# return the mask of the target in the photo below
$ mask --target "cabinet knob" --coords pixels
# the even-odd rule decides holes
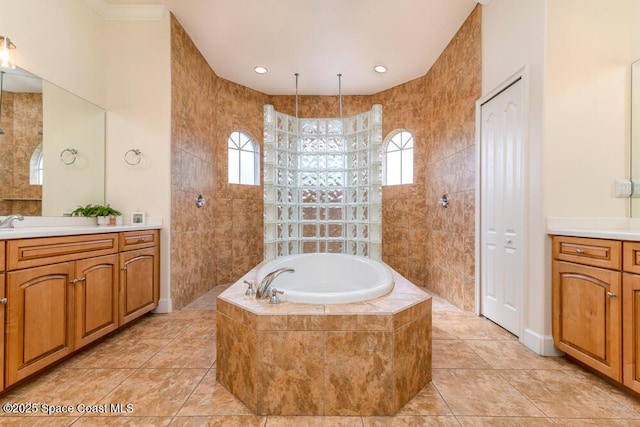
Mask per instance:
[[[143,237],[142,237],[138,239],[138,243],[143,243],[145,242],[145,238]]]
[[[7,298],[0,298],[0,304],[2,304],[6,305],[8,301]]]
[[[610,292],[610,291],[606,293],[606,296],[609,298],[614,298],[618,296],[613,292]]]
[[[584,250],[582,249],[576,249],[575,253],[576,251],[576,255],[577,254],[581,255],[584,254]]]
[[[122,267],[121,268],[122,271],[127,271],[127,266],[124,266]]]
[[[74,279],[70,280],[71,285],[72,284],[76,284],[80,282],[85,282],[86,280],[86,278],[82,277],[84,278]]]

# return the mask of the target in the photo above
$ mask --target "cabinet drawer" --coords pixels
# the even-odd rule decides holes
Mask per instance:
[[[7,271],[45,265],[117,253],[118,249],[118,233],[109,233],[107,234],[98,234],[40,238],[11,240],[7,242]]]
[[[622,265],[621,260],[622,242],[609,240],[560,236],[553,236],[553,256],[555,259],[573,262],[581,264],[611,269],[621,269]]]
[[[623,271],[640,274],[640,242],[623,242]]]
[[[158,230],[141,230],[143,231],[122,232],[120,238],[120,251],[125,251],[139,249],[156,246],[158,244],[159,236]]]

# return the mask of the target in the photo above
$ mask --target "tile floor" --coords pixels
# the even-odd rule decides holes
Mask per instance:
[[[0,426],[106,426],[111,425],[154,426],[325,426],[348,427],[460,425],[525,426],[563,425],[640,426],[640,401],[562,358],[546,358],[537,356],[518,343],[514,337],[489,321],[458,310],[439,298],[434,298],[433,329],[433,380],[394,417],[257,417],[215,381],[215,298],[225,287],[217,287],[185,309],[171,314],[149,315],[117,334],[86,350],[0,398],[0,403],[47,403],[52,409],[56,405],[72,405],[74,413],[45,416],[41,413],[18,416],[0,413]],[[78,405],[94,408],[121,403],[124,413],[78,413]],[[131,413],[126,413],[126,404],[132,405]]]

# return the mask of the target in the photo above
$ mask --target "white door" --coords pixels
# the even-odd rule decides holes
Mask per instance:
[[[521,77],[509,86],[482,104],[480,114],[480,304],[480,313],[517,336],[521,334],[521,322],[522,298],[525,276],[524,271],[523,234],[525,209],[524,184],[524,132],[523,83]]]

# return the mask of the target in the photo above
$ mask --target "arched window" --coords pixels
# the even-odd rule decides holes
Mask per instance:
[[[259,164],[259,147],[248,134],[242,131],[233,131],[228,139],[228,182],[233,184],[260,185]]]
[[[390,185],[413,184],[413,151],[414,141],[413,136],[409,131],[401,130],[391,134],[386,143],[384,152],[383,161],[384,168],[383,181],[383,185]]]
[[[42,185],[43,181],[43,158],[42,143],[39,143],[34,150],[31,156],[30,161],[30,176],[29,181],[30,185]]]

